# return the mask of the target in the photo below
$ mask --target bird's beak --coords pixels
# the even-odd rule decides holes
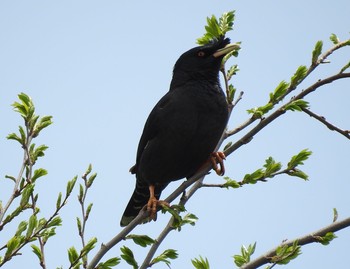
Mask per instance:
[[[225,55],[232,51],[236,50],[240,48],[239,44],[235,43],[233,44],[229,44],[225,46],[225,47],[218,50],[212,55],[216,58],[217,58],[223,55]]]

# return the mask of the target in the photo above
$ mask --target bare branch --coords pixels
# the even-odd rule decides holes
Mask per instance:
[[[259,118],[253,117],[251,117],[243,123],[237,127],[231,130],[227,131],[225,135],[226,135],[226,138],[231,136],[241,131],[250,125],[258,119]]]
[[[304,90],[293,99],[294,100],[301,99],[305,97],[307,95],[314,91],[320,87],[333,82],[334,81],[345,78],[350,78],[350,73],[338,73],[338,74],[328,77],[327,78],[318,80],[318,81],[306,89]]]
[[[302,111],[309,115],[310,116],[316,119],[328,127],[330,130],[335,131],[341,134],[347,138],[350,139],[350,131],[348,130],[343,130],[337,127],[329,122],[322,116],[320,116],[316,114],[308,109],[302,108]]]

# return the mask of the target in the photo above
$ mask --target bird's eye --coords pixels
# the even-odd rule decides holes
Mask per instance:
[[[200,57],[204,57],[205,56],[205,52],[201,51],[199,51],[197,55]]]

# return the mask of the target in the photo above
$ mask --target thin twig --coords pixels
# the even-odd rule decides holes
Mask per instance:
[[[338,73],[338,74],[328,77],[327,78],[318,80],[318,81],[297,95],[295,97],[293,100],[301,99],[305,97],[307,95],[314,91],[320,87],[333,82],[337,80],[350,77],[350,73]]]
[[[139,268],[140,269],[145,269],[152,266],[152,265],[151,261],[155,253],[160,245],[169,233],[174,229],[172,225],[173,221],[174,218],[172,216],[171,218],[166,226],[155,241],[147,254],[142,264]]]
[[[45,244],[40,236],[39,238],[38,236],[38,239],[40,247],[41,254],[40,257],[40,266],[44,269],[46,269],[45,252]]]
[[[231,110],[241,101],[244,94],[244,93],[245,92],[241,91],[238,96],[234,101],[232,104],[232,106]]]
[[[292,246],[296,241],[300,246],[316,242],[319,242],[318,238],[325,236],[329,232],[335,232],[350,226],[350,218],[343,219],[345,220],[335,222],[321,229],[303,236],[295,239],[284,242],[282,244],[259,257],[253,260],[241,267],[241,269],[255,269],[265,264],[270,263],[272,258],[276,255],[276,251],[278,247],[285,246]]]
[[[83,174],[82,178],[84,182],[85,188],[83,192],[83,196],[82,197],[78,196],[78,200],[81,206],[82,222],[81,227],[78,226],[79,234],[82,243],[82,247],[83,249],[86,245],[85,238],[85,231],[87,219],[88,217],[86,213],[87,213],[85,207],[85,200],[87,195],[88,189],[87,178],[87,174]],[[85,255],[86,260],[83,260],[83,268],[85,268],[87,267],[88,259],[87,255]]]
[[[23,174],[25,170],[28,157],[26,150],[24,150],[23,159],[21,167],[18,175],[15,182],[15,186],[14,187],[11,195],[5,206],[3,208],[0,213],[0,231],[1,231],[4,225],[2,223],[4,217],[7,211],[11,205],[15,198],[16,198],[20,195],[21,191],[20,189],[19,191],[19,185],[21,181]],[[26,148],[30,145],[32,138],[33,137],[28,137],[28,138],[26,142],[26,145],[23,147]]]
[[[227,136],[225,137],[229,137],[241,131],[250,125],[258,119],[257,117],[251,117],[243,123],[241,124],[237,127],[231,130],[227,131],[225,135]]]
[[[302,111],[309,115],[310,116],[316,119],[328,127],[331,131],[335,131],[341,134],[347,138],[350,139],[350,131],[348,130],[343,130],[337,127],[329,122],[322,116],[320,116],[316,114],[308,109],[302,108]]]

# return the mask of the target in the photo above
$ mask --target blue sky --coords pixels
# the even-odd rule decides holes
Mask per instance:
[[[40,115],[52,115],[54,124],[42,133],[35,143],[49,145],[46,155],[37,165],[48,170],[48,176],[37,185],[40,194],[39,201],[43,215],[48,216],[53,210],[58,192],[65,190],[67,180],[84,172],[90,162],[98,176],[88,198],[94,205],[87,231],[87,237],[97,236],[101,244],[120,231],[119,220],[134,188],[134,177],[127,171],[134,164],[136,148],[146,119],[155,102],[168,90],[174,63],[183,52],[196,45],[195,40],[203,34],[206,16],[218,15],[229,10],[236,10],[235,30],[229,34],[233,41],[242,41],[242,49],[238,58],[230,62],[239,64],[240,70],[233,83],[246,94],[233,113],[228,127],[233,128],[248,119],[247,109],[265,104],[270,93],[282,79],[288,80],[299,65],[310,63],[312,49],[317,40],[323,40],[325,49],[331,46],[329,35],[334,32],[343,40],[349,38],[348,16],[350,9],[350,1],[257,1],[137,1],[64,1],[0,1],[0,116],[1,178],[8,174],[17,175],[21,163],[22,155],[20,147],[5,138],[8,133],[16,131],[21,119],[10,106],[16,99],[18,93],[24,92],[31,96]],[[288,113],[255,136],[253,141],[230,156],[226,162],[228,176],[238,179],[260,167],[269,155],[286,164],[291,156],[305,148],[312,150],[313,154],[302,169],[309,174],[309,182],[284,176],[273,179],[269,182],[234,190],[201,189],[188,203],[187,210],[197,215],[199,220],[195,227],[185,227],[181,233],[174,232],[165,241],[159,251],[169,248],[177,249],[180,257],[172,263],[172,268],[191,268],[190,260],[201,255],[208,258],[213,268],[233,268],[233,254],[238,253],[241,245],[257,242],[256,257],[284,240],[295,238],[327,225],[332,221],[332,208],[337,208],[341,219],[349,216],[349,141],[301,113]],[[349,129],[349,80],[334,83],[321,89],[307,97],[312,110],[345,129]],[[338,233],[339,238],[326,247],[319,245],[306,246],[302,249],[303,255],[285,268],[344,268],[348,263],[350,229]],[[74,221],[80,213],[77,200],[74,195],[62,214],[64,226],[57,230],[58,236],[47,243],[47,263],[49,268],[67,267],[67,247],[80,245]],[[349,47],[330,57],[331,64],[323,65],[302,84],[302,89],[319,79],[336,73],[349,59]],[[139,227],[133,232],[157,236],[168,219],[166,215],[159,215],[157,222]],[[20,268],[29,264],[39,267],[35,257],[27,250],[4,268]],[[11,187],[10,183],[2,179],[0,200],[6,201]],[[134,247],[136,258],[141,263],[145,250]],[[220,182],[220,178],[212,174],[205,179],[209,183]],[[163,196],[179,185],[181,181],[171,184]],[[11,228],[2,232],[1,240],[11,233]],[[108,256],[120,255],[117,246]],[[240,138],[240,133],[227,141],[235,141]]]

